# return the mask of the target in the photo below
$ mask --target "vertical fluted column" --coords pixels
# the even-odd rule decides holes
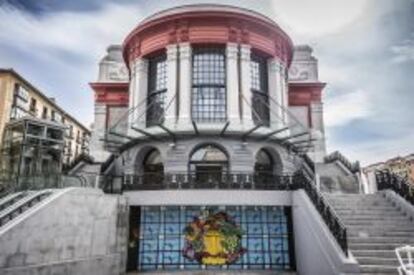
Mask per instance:
[[[93,129],[90,144],[90,153],[96,162],[101,162],[105,161],[109,154],[105,149],[104,145],[105,141],[104,140],[107,129],[106,130],[107,112],[107,106],[103,103],[95,103],[94,109],[94,117],[95,115]]]
[[[228,43],[226,49],[226,81],[227,103],[227,118],[231,125],[240,125],[239,99],[239,86],[238,63],[238,45],[235,43]]]
[[[283,84],[284,82],[281,75],[283,70],[283,65],[277,59],[273,58],[268,61],[268,86],[269,92],[268,90],[269,95],[270,123],[270,128],[277,129],[283,127],[284,116],[283,107],[284,102],[283,101]]]
[[[314,143],[314,162],[323,162],[323,160],[326,155],[325,135],[324,133],[323,110],[323,106],[321,102],[311,102],[310,108],[310,112],[312,125],[312,138],[317,140]]]
[[[176,115],[177,107],[177,72],[178,52],[178,48],[177,44],[172,44],[167,46],[167,89],[165,101],[165,123],[167,127],[171,127],[175,124],[177,119]]]
[[[179,43],[179,62],[180,66],[179,75],[180,73],[179,82],[179,88],[180,86],[179,95],[179,117],[178,122],[179,120],[180,127],[186,127],[190,126],[191,120],[191,70],[192,66],[191,61],[191,47],[189,43]]]
[[[251,82],[251,73],[250,69],[251,55],[251,49],[250,45],[242,44],[240,47],[240,63],[241,85],[241,92],[242,96],[241,100],[242,104],[241,103],[242,109],[242,122],[244,126],[250,127],[253,125],[252,114],[252,110],[251,105],[252,107]]]
[[[141,128],[146,128],[146,114],[148,86],[148,61],[143,58],[138,58],[134,63],[132,69],[132,75],[130,87],[130,95],[133,95],[133,102],[135,110],[130,114],[131,119],[130,126]]]

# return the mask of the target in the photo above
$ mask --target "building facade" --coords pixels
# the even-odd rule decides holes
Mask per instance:
[[[392,173],[401,178],[407,180],[410,184],[414,184],[414,154],[410,154],[405,156],[398,156],[387,160],[383,162],[374,163],[363,168],[363,173],[367,180],[367,185],[371,186],[375,185],[375,171],[387,170]]]
[[[44,133],[44,137],[40,136],[38,138],[47,139],[47,132],[46,128],[54,128],[58,131],[64,131],[64,134],[53,140],[52,142],[62,143],[62,153],[58,160],[65,165],[69,165],[78,157],[83,154],[89,154],[89,148],[90,130],[59,106],[54,99],[48,97],[20,75],[12,69],[0,69],[0,136],[2,137],[0,146],[5,147],[6,134],[8,127],[11,133],[16,133],[20,127],[15,125],[26,125],[30,128],[30,125],[37,125],[43,128],[39,132]],[[36,167],[32,169],[34,173],[41,173]],[[27,124],[26,121],[33,121]]]
[[[295,243],[295,238],[302,238],[306,227],[300,217],[306,209],[292,207],[304,203],[295,200],[293,189],[295,174],[304,167],[315,173],[315,162],[323,165],[326,154],[323,115],[322,93],[325,83],[318,80],[318,63],[309,46],[294,46],[290,38],[275,22],[260,14],[240,8],[216,5],[197,5],[175,8],[158,13],[142,21],[125,39],[122,46],[115,45],[108,47],[106,56],[100,61],[98,80],[90,84],[95,94],[95,118],[90,147],[93,158],[101,163],[101,187],[108,192],[122,192],[128,199],[130,219],[129,226],[128,270],[148,271],[152,270],[239,269],[268,270],[296,270],[296,255],[303,255],[307,241]]]

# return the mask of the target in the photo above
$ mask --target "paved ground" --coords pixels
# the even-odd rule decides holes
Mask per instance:
[[[152,275],[170,275],[168,274],[177,275],[233,275],[237,274],[250,275],[293,275],[297,274],[294,272],[290,272],[268,271],[240,271],[242,270],[236,271],[225,271],[212,270],[208,271],[180,271],[170,272],[172,271],[164,272],[138,272],[128,273],[126,274],[133,275],[139,274]]]

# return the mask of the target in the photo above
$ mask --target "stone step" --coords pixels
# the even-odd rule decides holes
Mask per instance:
[[[376,249],[374,250],[351,250],[352,253],[356,258],[361,257],[371,257],[390,258],[396,258],[396,255],[394,250],[382,250]]]
[[[348,245],[351,250],[393,250],[398,247],[400,247],[405,244],[395,243],[349,243]]]
[[[348,206],[344,205],[342,206],[334,205],[336,206],[332,206],[335,210],[336,211],[350,211],[348,212],[355,211],[365,211],[369,212],[382,211],[398,211],[398,209],[392,206],[366,206],[362,207]]]
[[[384,226],[386,225],[380,226],[376,226],[356,225],[345,225],[345,226],[349,232],[357,232],[357,233],[361,232],[365,232],[369,234],[372,233],[381,233],[381,232],[385,233],[402,232],[409,233],[413,233],[414,231],[413,227],[405,225],[396,227],[397,226]]]
[[[376,215],[380,214],[387,215],[404,215],[406,214],[394,208],[385,210],[383,209],[374,209],[370,210],[364,209],[354,209],[356,210],[350,209],[335,209],[334,207],[335,212],[339,215],[340,214],[345,214],[343,215],[349,214],[368,215]]]
[[[396,237],[374,236],[370,236],[368,237],[349,237],[348,239],[349,243],[362,243],[366,242],[381,243],[404,243],[412,245],[414,245],[414,237]]]
[[[376,274],[398,274],[397,267],[398,266],[379,265],[360,265],[361,273]]]
[[[347,229],[347,233],[349,237],[398,237],[413,238],[414,236],[414,232],[403,232],[395,231],[391,232],[377,231],[366,231],[368,230],[360,231],[354,231]]]
[[[370,257],[356,257],[357,260],[360,265],[378,265],[395,266],[399,266],[399,263],[397,258],[396,257],[392,258],[380,257],[375,257],[368,256]]]
[[[381,228],[387,227],[398,227],[396,228],[403,227],[412,228],[413,231],[414,229],[414,225],[411,221],[407,220],[364,220],[360,219],[354,220],[346,220],[342,219],[342,221],[347,227],[347,225],[351,227],[356,225],[357,226],[377,226]]]
[[[392,217],[381,216],[377,217],[369,217],[365,218],[355,217],[345,217],[341,216],[340,218],[342,222],[352,224],[357,222],[368,223],[377,223],[388,222],[394,224],[402,223],[405,224],[414,224],[411,220],[406,217],[400,217],[396,216]]]

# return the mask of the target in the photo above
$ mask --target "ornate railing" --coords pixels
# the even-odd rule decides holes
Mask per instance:
[[[328,227],[334,237],[345,254],[348,255],[347,231],[345,226],[336,213],[334,209],[325,198],[321,192],[316,188],[315,184],[300,171],[294,175],[293,184],[294,182],[294,189],[304,189],[307,194]]]
[[[175,189],[243,189],[266,190],[292,190],[292,175],[277,175],[265,173],[225,173],[203,172],[175,172],[173,173],[146,173],[135,175],[113,176],[103,176],[102,181],[104,181],[104,189],[109,192],[117,192],[139,190],[152,190]]]
[[[383,170],[381,171],[376,171],[376,179],[378,190],[390,189],[394,191],[402,197],[409,202],[414,205],[414,185],[410,184],[408,180],[401,177],[393,173],[388,170]]]

